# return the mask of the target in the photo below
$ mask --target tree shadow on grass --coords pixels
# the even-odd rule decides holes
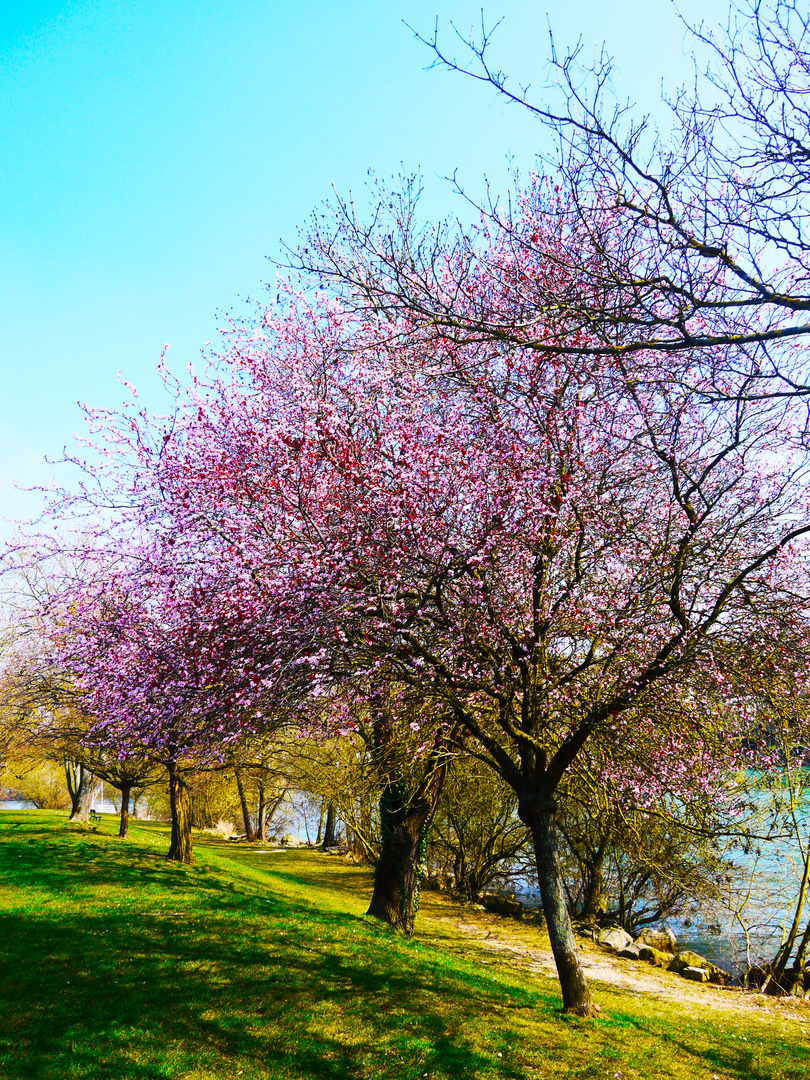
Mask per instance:
[[[60,1080],[64,1078],[235,1077],[323,1078],[327,1080],[373,1076],[402,1080],[428,1075],[469,1080],[485,1075],[521,1076],[469,1034],[477,1029],[497,1032],[499,1046],[519,1040],[517,1026],[531,1016],[561,1026],[555,994],[534,993],[494,981],[490,973],[456,969],[347,914],[314,915],[304,908],[270,904],[269,916],[245,923],[201,908],[186,920],[129,917],[116,921],[101,914],[0,918],[3,971],[11,974],[0,983],[0,1073],[5,1080]],[[686,1032],[640,1022],[635,1016],[613,1022],[648,1044],[664,1038],[674,1057],[692,1060],[696,1076],[708,1068],[752,1080],[773,1080],[772,1068],[758,1060],[754,1048],[703,1047]],[[585,1063],[573,1075],[592,1075]]]
[[[205,847],[214,849],[219,856],[226,858],[238,865],[259,869],[269,876],[287,881],[297,886],[308,886],[320,891],[329,891],[338,896],[356,901],[358,892],[367,889],[370,893],[373,882],[373,870],[368,866],[358,867],[340,861],[336,863],[337,856],[329,856],[312,849],[274,852],[268,855],[259,855],[258,850],[248,847],[205,843]]]
[[[276,881],[288,886],[291,892],[305,893],[309,887],[331,895],[342,905],[357,907],[371,887],[371,872],[365,869],[341,867],[331,871],[322,864],[328,857],[312,852],[286,852],[263,859],[250,847],[237,847],[206,837],[194,837],[198,858],[190,867],[166,861],[168,838],[163,836],[164,829],[152,827],[128,841],[120,841],[109,832],[57,820],[38,822],[31,813],[4,815],[0,832],[0,877],[13,882],[16,887],[36,890],[40,898],[81,896],[111,882],[118,888],[146,891],[150,886],[180,888],[204,885],[237,897],[268,892]],[[166,850],[155,840],[166,841]]]
[[[27,832],[24,844],[0,844],[0,876],[16,888],[34,890],[39,899],[52,895],[61,899],[86,895],[89,891],[111,884],[120,889],[138,888],[145,889],[151,885],[175,887],[185,883],[188,876],[188,868],[166,863],[164,855],[135,844],[121,843],[111,849],[109,837],[45,831],[41,836]]]
[[[484,1061],[458,1026],[458,1008],[469,1017],[487,1012],[487,996],[476,977],[461,981],[432,966],[380,950],[372,957],[355,955],[351,932],[357,921],[348,916],[325,918],[314,925],[322,940],[318,942],[301,922],[281,936],[273,919],[250,935],[236,934],[228,923],[136,921],[113,925],[102,916],[0,919],[0,941],[4,941],[3,969],[12,975],[0,984],[0,1073],[11,1080],[38,1079],[174,1076],[204,1065],[214,1075],[228,1076],[235,1059],[247,1076],[338,1077],[364,1076],[365,1062],[400,1059],[390,1077],[421,1076],[430,1062],[431,1074],[475,1078]]]
[[[808,1075],[800,1049],[792,1046],[779,1070],[752,1045],[705,1037],[700,1025],[666,1026],[623,1011],[617,996],[615,1019],[607,1021],[599,1053],[589,1062],[586,1042],[564,1042],[569,1028],[582,1040],[590,1031],[559,1019],[558,989],[527,991],[480,964],[452,961],[445,952],[399,938],[387,928],[346,912],[357,907],[356,888],[365,871],[326,865],[311,853],[291,852],[257,867],[248,848],[226,867],[214,845],[202,844],[200,864],[191,868],[166,863],[163,852],[111,841],[112,837],[51,828],[16,830],[13,842],[0,843],[0,872],[11,885],[4,893],[20,914],[0,913],[0,1076],[5,1080],[185,1078],[326,1078],[460,1078],[536,1075],[507,1059],[513,1044],[530,1063],[541,1050],[553,1069],[555,1053],[571,1077],[603,1076],[614,1032],[644,1076],[644,1053],[662,1044],[673,1061],[689,1061],[694,1076],[706,1069],[752,1080]],[[336,904],[329,911],[320,904],[324,891]]]
[[[778,1050],[778,1043],[774,1045],[772,1031],[767,1040],[769,1051],[764,1056],[760,1046],[761,1036],[744,1011],[727,1013],[710,1007],[705,1015],[690,1016],[686,1010],[674,1017],[669,1010],[662,1016],[651,1015],[651,1011],[670,1004],[648,993],[600,986],[599,994],[613,1029],[623,1030],[623,1039],[633,1044],[649,1045],[653,1043],[664,1051],[665,1056],[682,1064],[685,1076],[689,1063],[694,1071],[688,1075],[718,1074],[741,1077],[748,1080],[774,1080],[775,1076],[805,1080],[810,1074],[810,1045],[803,1046],[784,1040],[784,1057],[775,1056],[770,1051]],[[732,1038],[731,1028],[741,1028],[745,1033],[745,1041]],[[639,1004],[639,1011],[627,1012],[628,1000],[631,996]]]

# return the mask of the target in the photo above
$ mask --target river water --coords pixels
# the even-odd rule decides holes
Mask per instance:
[[[756,790],[752,801],[764,810],[774,797],[774,788],[779,791],[782,807],[773,819],[774,831],[780,833],[771,840],[754,841],[747,850],[733,852],[730,857],[735,868],[722,896],[713,904],[690,911],[689,915],[672,921],[672,929],[684,945],[738,974],[750,965],[773,960],[793,921],[810,839],[810,768],[794,771],[794,800],[786,800],[786,787],[771,779],[769,792],[766,782]],[[809,897],[805,902],[800,922],[799,936],[807,925],[810,914]]]
[[[118,807],[109,799],[97,796],[93,803],[93,808],[97,813],[112,814],[120,814],[120,803]],[[0,810],[13,810],[36,809],[35,803],[27,800],[0,800]],[[145,802],[139,805],[139,813],[143,814],[145,807]],[[132,812],[132,806],[130,806],[130,812]]]
[[[689,949],[738,976],[753,964],[769,961],[773,959],[793,919],[801,873],[788,865],[794,861],[793,854],[786,851],[783,868],[791,871],[781,875],[781,881],[777,886],[772,876],[767,880],[754,878],[750,894],[746,888],[750,881],[743,878],[740,883],[740,892],[725,903],[721,901],[678,917],[667,918],[661,923],[674,931],[679,949]],[[528,881],[517,881],[511,887],[517,899],[529,908],[541,906],[538,890]],[[800,926],[800,935],[810,917],[810,907],[806,901]]]

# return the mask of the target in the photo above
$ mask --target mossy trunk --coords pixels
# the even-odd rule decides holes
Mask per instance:
[[[93,777],[83,765],[65,761],[65,772],[68,791],[71,798],[71,806],[70,821],[79,820],[86,823],[88,821],[93,790]]]
[[[432,814],[430,805],[421,801],[415,806],[409,804],[398,785],[391,785],[384,791],[380,805],[382,844],[380,856],[375,866],[374,888],[370,905],[367,913],[393,926],[409,937],[413,933],[424,859],[424,837]]]
[[[604,860],[607,845],[606,841],[592,854],[592,858],[583,866],[583,900],[579,914],[582,919],[591,922],[595,922],[607,911],[608,899],[604,885]]]
[[[171,841],[167,859],[187,864],[192,862],[191,805],[190,791],[175,763],[168,764],[169,778],[170,802],[172,821]]]
[[[531,829],[544,915],[560,983],[565,1013],[586,1017],[595,1015],[598,1010],[592,1000],[587,982],[579,960],[578,951],[566,905],[557,852],[556,805],[551,799],[537,806],[529,816],[529,820],[522,818]]]
[[[446,780],[449,752],[445,737],[438,733],[431,751],[423,758],[421,780],[413,789],[391,763],[388,753],[392,737],[390,718],[384,712],[375,718],[372,754],[383,783],[380,805],[381,851],[375,865],[374,889],[371,902],[367,913],[399,929],[407,936],[412,936],[418,904],[421,880],[424,873],[428,830],[432,822]]]

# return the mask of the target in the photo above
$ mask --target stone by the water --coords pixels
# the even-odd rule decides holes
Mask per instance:
[[[636,944],[631,942],[631,943],[627,945],[618,952],[618,957],[636,960],[640,960],[640,951],[641,947]]]
[[[673,955],[677,954],[677,941],[674,933],[667,927],[646,927],[640,931],[635,940],[637,944],[649,946],[659,951]]]
[[[657,967],[667,967],[672,958],[671,954],[667,952],[663,952],[651,946],[644,945],[639,948],[639,959],[647,962]]]
[[[680,971],[682,977],[693,981],[704,982],[708,982],[710,977],[709,971],[706,968],[687,966]]]
[[[632,936],[622,929],[618,927],[611,927],[600,931],[597,937],[598,944],[617,952],[633,942]]]

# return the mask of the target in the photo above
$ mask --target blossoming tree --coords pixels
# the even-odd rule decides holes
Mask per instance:
[[[564,251],[590,237],[569,229],[556,199],[536,188],[519,199],[509,229],[483,230],[478,246],[434,238],[430,287],[453,317],[431,320],[410,287],[399,294],[388,278],[378,304],[372,272],[357,285],[349,275],[332,295],[290,298],[287,309],[263,312],[253,326],[233,328],[217,379],[195,383],[170,421],[114,420],[110,446],[129,463],[117,476],[129,517],[150,540],[135,572],[84,590],[65,607],[67,653],[102,724],[133,731],[175,760],[181,746],[204,751],[299,708],[312,734],[352,724],[340,701],[348,685],[365,698],[369,716],[380,709],[380,692],[430,705],[407,716],[422,735],[417,751],[436,773],[447,742],[487,764],[510,785],[534,843],[538,880],[566,1011],[588,1016],[594,1009],[568,919],[557,860],[556,802],[569,774],[597,765],[641,806],[698,785],[708,798],[721,795],[723,770],[751,746],[751,700],[758,671],[790,664],[806,679],[807,464],[800,402],[746,393],[755,375],[733,342],[661,360],[661,352],[588,350],[585,339],[615,332],[615,325],[571,323],[553,297],[597,287],[572,275]],[[606,298],[632,315],[634,296],[608,291],[592,298],[597,313]],[[412,239],[407,231],[378,237],[406,252]],[[434,803],[432,780],[417,801]]]
[[[257,327],[234,331],[222,381],[196,389],[180,427],[167,432],[152,463],[177,544],[210,566],[240,565],[261,603],[271,655],[296,655],[317,698],[350,676],[396,683],[441,702],[465,736],[463,746],[497,771],[517,793],[520,817],[532,829],[539,884],[566,1010],[587,1015],[593,1008],[567,916],[556,858],[555,798],[566,776],[596,751],[621,778],[641,801],[664,797],[690,775],[713,793],[747,733],[748,675],[764,657],[778,666],[786,638],[795,643],[806,631],[802,601],[807,491],[801,417],[790,402],[756,403],[710,393],[705,359],[678,358],[678,379],[654,359],[550,356],[491,335],[450,337],[390,309],[376,321],[343,299],[293,303],[284,315],[266,314]],[[461,270],[452,251],[443,266],[443,288],[456,290],[460,301],[507,308],[513,301],[503,281],[522,293],[542,288],[544,268],[507,248],[488,251],[483,267],[500,260],[502,274],[477,280],[474,257]],[[719,347],[712,355],[712,379],[736,377],[734,350]],[[566,330],[550,315],[548,337]]]

